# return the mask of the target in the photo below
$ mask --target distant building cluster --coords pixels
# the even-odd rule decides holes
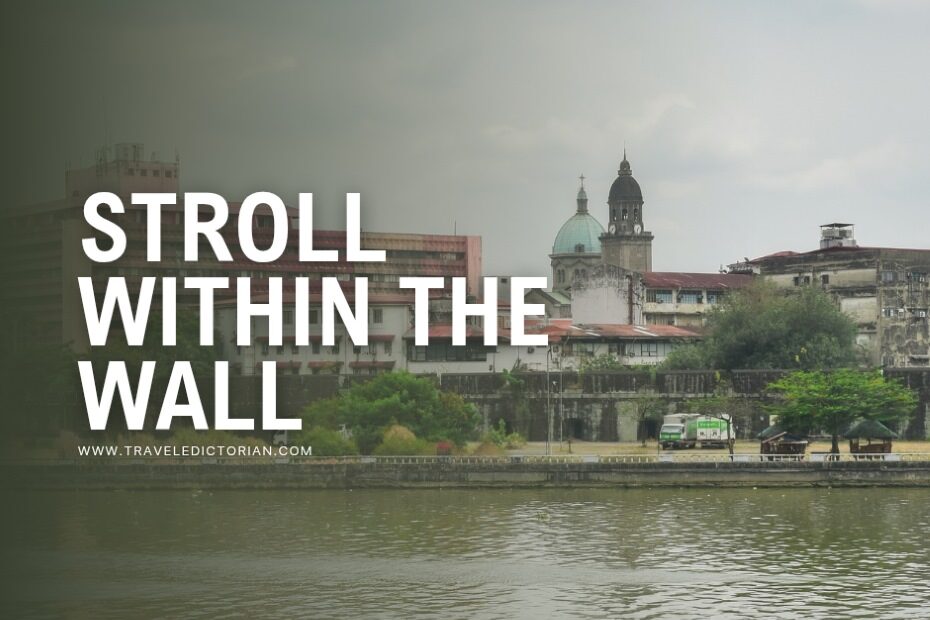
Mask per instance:
[[[482,298],[481,238],[476,236],[362,232],[362,246],[387,250],[385,263],[354,263],[345,261],[345,235],[340,231],[314,231],[315,247],[339,251],[337,263],[301,263],[290,246],[282,259],[271,263],[251,263],[238,251],[234,223],[222,231],[235,259],[232,263],[207,259],[195,264],[182,262],[182,208],[165,208],[162,215],[162,262],[145,261],[145,207],[128,207],[120,223],[129,237],[126,255],[112,264],[94,264],[83,255],[80,239],[93,235],[82,216],[83,201],[94,191],[114,191],[129,205],[132,192],[180,192],[181,162],[145,158],[142,144],[121,144],[99,151],[95,165],[66,172],[64,197],[50,202],[2,209],[0,232],[8,257],[2,264],[5,285],[0,292],[10,347],[25,339],[66,344],[82,352],[88,347],[76,277],[90,276],[101,283],[109,276],[125,276],[135,287],[143,276],[230,276],[250,276],[256,300],[267,294],[260,282],[270,276],[310,276],[312,295],[319,295],[319,278],[330,276],[345,280],[367,275],[369,282],[369,344],[357,346],[338,324],[335,344],[323,347],[319,312],[310,311],[310,347],[294,345],[294,315],[284,312],[285,345],[269,346],[266,322],[253,319],[252,347],[236,347],[234,287],[217,300],[215,323],[224,356],[239,375],[260,373],[261,361],[274,360],[281,373],[367,375],[398,369],[430,374],[498,372],[506,370],[580,369],[596,359],[626,366],[659,364],[675,348],[701,338],[705,313],[732,292],[762,276],[785,288],[816,286],[824,288],[859,325],[858,341],[875,363],[890,366],[930,366],[927,312],[930,249],[864,248],[856,244],[852,225],[836,223],[822,227],[820,249],[802,253],[784,252],[733,264],[722,273],[658,272],[652,270],[653,233],[646,230],[647,215],[642,191],[625,154],[607,196],[606,229],[588,209],[588,193],[582,176],[574,212],[557,232],[550,255],[551,287],[528,291],[525,301],[544,305],[545,315],[529,324],[528,332],[549,334],[550,347],[512,346],[508,340],[508,278],[499,278],[499,345],[485,347],[480,320],[470,323],[466,347],[452,347],[450,289],[433,291],[429,346],[413,344],[413,297],[396,286],[402,276],[466,277],[470,297]],[[271,234],[270,216],[256,215],[253,224],[256,242]]]

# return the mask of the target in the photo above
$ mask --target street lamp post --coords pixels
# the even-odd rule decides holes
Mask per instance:
[[[547,392],[546,411],[547,421],[550,415],[551,403],[551,388],[549,380],[550,374],[550,363],[551,349],[547,350],[546,363],[546,378]],[[548,457],[551,453],[551,433],[547,433],[545,453]]]

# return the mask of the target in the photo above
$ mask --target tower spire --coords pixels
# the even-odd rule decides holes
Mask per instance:
[[[585,177],[582,173],[579,177],[580,183],[580,187],[578,191],[577,198],[577,213],[587,213],[588,210],[587,205],[588,200],[584,186],[584,181]]]

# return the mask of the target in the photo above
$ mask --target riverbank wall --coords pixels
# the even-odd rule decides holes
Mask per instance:
[[[594,457],[588,462],[523,462],[519,459],[497,459],[452,462],[439,459],[426,463],[419,460],[389,462],[275,463],[249,464],[172,464],[6,465],[1,468],[7,485],[18,489],[43,490],[268,489],[506,488],[593,487],[637,488],[642,487],[858,487],[881,486],[930,487],[930,461],[908,462],[859,461],[829,462],[792,461],[776,462],[604,462]]]

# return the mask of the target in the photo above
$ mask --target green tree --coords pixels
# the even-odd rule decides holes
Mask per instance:
[[[640,391],[631,399],[632,409],[637,423],[638,433],[641,440],[641,444],[644,448],[647,442],[646,433],[647,424],[650,420],[661,421],[664,415],[668,410],[668,405],[666,399],[660,395],[652,391]]]
[[[385,429],[393,425],[402,425],[414,433],[416,437],[430,441],[450,441],[460,446],[475,435],[481,419],[474,407],[466,402],[457,394],[440,391],[432,380],[402,371],[382,374],[367,382],[355,384],[335,397],[318,401],[308,406],[303,412],[304,426],[308,428],[317,426],[333,430],[343,425],[350,430],[359,450],[365,454],[371,453],[382,440]]]
[[[812,371],[796,371],[770,384],[767,389],[781,397],[769,407],[769,412],[778,415],[778,424],[786,430],[806,435],[816,430],[821,430],[831,435],[833,453],[839,453],[838,439],[841,433],[858,419],[870,419],[882,422],[895,422],[912,414],[917,406],[917,398],[911,390],[894,381],[885,380],[880,371],[865,372],[843,369],[832,372]]]
[[[215,346],[200,346],[199,316],[193,309],[179,308],[176,315],[176,346],[162,346],[162,320],[160,314],[153,314],[148,321],[142,347],[128,346],[122,334],[112,332],[105,347],[91,347],[88,357],[92,363],[99,384],[110,361],[126,361],[130,379],[134,382],[139,375],[143,361],[156,361],[155,369],[148,407],[150,413],[159,410],[162,404],[159,398],[164,396],[176,360],[190,362],[201,398],[212,392],[215,364],[221,349],[219,343],[218,334],[214,334]],[[125,424],[121,401],[114,399],[108,427],[111,433],[120,431],[119,424]],[[154,428],[156,418],[149,414],[146,418],[146,427]]]
[[[857,358],[855,344],[856,327],[853,321],[838,308],[827,294],[818,288],[805,287],[785,293],[766,281],[759,280],[749,287],[728,296],[707,314],[706,337],[700,343],[676,349],[663,364],[665,369],[684,369],[707,368],[726,370],[745,368],[775,368],[808,370],[845,367],[855,363]]]

